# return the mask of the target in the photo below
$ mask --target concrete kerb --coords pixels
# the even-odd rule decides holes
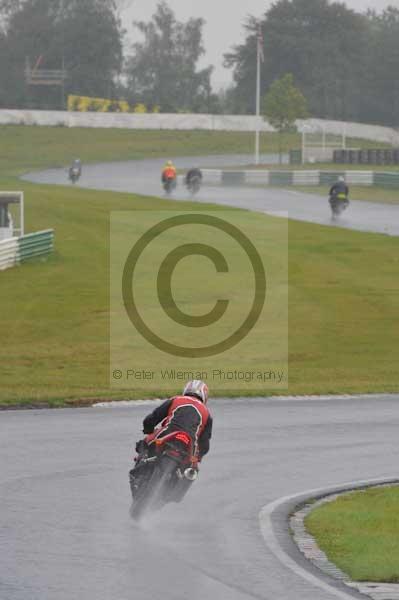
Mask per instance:
[[[307,505],[335,495],[376,486],[394,484],[399,484],[399,477],[385,477],[385,478],[344,483],[330,488],[318,488],[305,491],[291,496],[287,496],[276,500],[262,508],[259,514],[260,529],[266,545],[270,552],[286,567],[313,585],[342,600],[350,600],[354,598],[363,598],[367,595],[375,598],[383,598],[376,589],[374,597],[373,590],[365,585],[354,586],[353,582],[341,576],[337,580],[338,570],[334,569],[323,571],[306,557],[294,540],[291,529],[292,525],[292,517]],[[384,595],[384,600],[390,598],[395,599],[399,598],[399,593],[391,596]]]

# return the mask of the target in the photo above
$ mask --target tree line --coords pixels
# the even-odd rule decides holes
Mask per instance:
[[[124,44],[126,35],[118,16],[117,3],[113,0],[0,0],[0,107],[15,108],[64,108],[68,95],[126,100],[131,105],[144,105],[150,108],[158,107],[164,112],[214,112],[219,110],[216,95],[212,92],[210,79],[213,67],[198,68],[198,62],[204,51],[202,36],[204,20],[191,18],[185,23],[179,22],[165,1],[160,1],[150,22],[138,21],[134,23],[135,35],[131,44]],[[65,70],[66,78],[62,89],[54,85],[32,85],[26,74],[27,66],[37,77],[42,70]]]
[[[325,0],[276,0],[265,12],[259,23],[252,16],[243,24],[245,36],[243,43],[234,46],[224,54],[225,65],[232,70],[233,84],[222,93],[214,93],[211,84],[212,66],[198,67],[205,50],[203,42],[204,19],[192,18],[180,23],[165,0],[161,0],[149,22],[135,21],[132,35],[127,36],[118,15],[117,4],[114,0],[0,0],[0,108],[63,108],[68,94],[83,96],[124,100],[133,105],[159,106],[161,112],[255,113],[255,95],[257,34],[259,24],[263,34],[264,61],[261,66],[262,96],[266,96],[273,83],[292,73],[294,84],[306,98],[309,114],[315,117],[380,123],[396,126],[399,107],[399,81],[395,75],[399,70],[399,9],[389,7],[381,12],[371,11],[361,15],[340,2]],[[66,77],[62,90],[52,86],[28,85],[25,77],[27,64],[33,69],[65,69]]]
[[[263,39],[264,61],[262,65],[262,94],[266,93],[273,82],[288,73],[293,74],[296,84],[307,99],[309,111],[312,116],[323,118],[397,125],[399,113],[399,81],[396,75],[399,68],[399,9],[390,7],[379,13],[372,11],[362,14],[347,8],[344,3],[325,0],[281,0],[274,2],[261,21]],[[230,102],[235,112],[254,113],[254,99],[252,91],[255,79],[257,32],[258,23],[251,17],[245,25],[247,36],[244,43],[236,46],[225,55],[225,64],[233,69],[234,84],[230,91]]]

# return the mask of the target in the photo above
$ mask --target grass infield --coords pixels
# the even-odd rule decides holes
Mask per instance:
[[[239,154],[254,154],[254,134],[245,132],[180,131],[134,130],[25,126],[0,126],[1,149],[0,154],[0,173],[12,175],[28,170],[69,165],[73,159],[79,156],[84,164],[91,162],[101,162],[190,155]],[[279,135],[274,133],[261,134],[260,145],[260,153],[277,153],[279,146]],[[284,136],[283,149],[285,153],[292,147],[300,146],[300,136],[296,134],[288,134]]]
[[[78,152],[84,161],[134,158],[132,149],[126,148],[127,135],[137,143],[137,154],[153,156],[155,146],[159,155],[164,155],[157,145],[160,140],[173,144],[173,154],[204,153],[213,148],[218,152],[226,152],[228,143],[215,136],[213,145],[208,132],[181,133],[159,132],[140,149],[140,140],[146,140],[145,132],[82,131],[60,128],[2,128],[2,151],[0,162],[4,176],[0,179],[0,189],[23,189],[26,194],[26,221],[29,232],[53,227],[56,232],[56,253],[47,259],[36,261],[0,273],[0,307],[3,332],[7,332],[7,342],[0,345],[0,406],[43,403],[55,406],[78,403],[95,398],[136,398],[135,388],[122,392],[109,389],[109,215],[112,210],[166,209],[189,210],[197,208],[196,204],[168,201],[158,198],[149,199],[135,195],[85,190],[68,186],[42,186],[20,181],[14,175],[28,169],[66,163]],[[399,308],[399,260],[397,238],[338,229],[290,221],[289,226],[289,394],[395,392],[399,388],[397,335]],[[231,145],[229,151],[248,151]],[[264,215],[259,215],[259,219],[270,219]],[[106,143],[108,134],[111,148]]]
[[[399,583],[399,520],[398,516],[399,486],[380,487],[342,495],[336,500],[322,505],[314,510],[306,517],[305,524],[307,529],[330,560],[356,581]]]

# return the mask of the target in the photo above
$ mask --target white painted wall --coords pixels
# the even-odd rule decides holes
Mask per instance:
[[[101,128],[146,129],[192,130],[231,131],[243,131],[254,132],[256,128],[257,116],[233,115],[179,114],[134,114],[48,111],[10,110],[2,109],[0,113],[0,124],[14,124]],[[319,131],[323,128],[329,134],[340,134],[345,130],[347,137],[352,137],[390,143],[395,146],[399,146],[399,132],[391,128],[357,123],[348,123],[316,119],[298,120],[297,124],[300,132],[305,125],[308,130]],[[261,131],[274,131],[269,123],[260,118],[259,123]]]

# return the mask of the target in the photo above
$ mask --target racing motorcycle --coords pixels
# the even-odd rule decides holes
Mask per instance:
[[[193,197],[200,189],[202,180],[201,179],[200,175],[194,175],[187,181],[186,179],[186,185],[187,189]]]
[[[349,205],[349,201],[347,195],[343,193],[337,193],[339,194],[329,195],[329,201],[332,213],[332,220],[336,219]]]
[[[177,184],[176,177],[172,178],[173,177],[166,177],[163,181],[163,187],[166,194],[169,195],[175,190]]]
[[[70,181],[74,184],[79,180],[81,173],[78,167],[70,167],[69,170],[69,177]]]
[[[183,431],[175,431],[161,438],[157,438],[148,446],[146,442],[154,436],[147,436],[141,444],[138,455],[135,459],[135,466],[129,473],[130,485],[133,501],[131,509],[131,516],[136,520],[143,518],[144,514],[158,510],[167,503],[180,501],[198,476],[198,458],[193,455],[193,444],[190,435]]]

